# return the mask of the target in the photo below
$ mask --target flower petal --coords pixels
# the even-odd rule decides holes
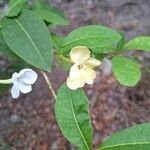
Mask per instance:
[[[13,85],[11,90],[12,98],[18,98],[20,94],[20,91]]]
[[[13,83],[17,82],[17,80],[19,76],[20,75],[16,72],[12,74],[12,81]]]
[[[38,77],[37,73],[31,69],[24,69],[19,72],[20,79],[19,77],[19,82],[23,82],[27,84],[34,84],[36,81]]]
[[[72,79],[68,77],[67,80],[67,85],[70,89],[75,90],[84,86],[85,82],[85,79],[83,78],[77,78],[72,80]]]
[[[23,94],[31,92],[32,88],[33,87],[29,84],[28,84],[21,82],[17,82],[19,83],[15,83],[14,86],[23,93],[25,93]]]
[[[85,65],[89,66],[93,68],[98,67],[101,63],[102,62],[97,59],[91,57],[91,58],[86,61]]]
[[[83,76],[83,69],[79,69],[79,65],[78,64],[74,64],[71,68],[70,71],[69,76],[71,79],[75,79],[79,78]]]
[[[85,79],[87,84],[93,84],[94,80],[96,77],[96,71],[90,68],[86,68],[85,73],[86,74]]]
[[[87,47],[83,46],[76,46],[78,47],[74,47],[70,52],[70,56],[71,60],[75,63],[81,64],[85,62],[86,60],[90,58],[90,51]]]

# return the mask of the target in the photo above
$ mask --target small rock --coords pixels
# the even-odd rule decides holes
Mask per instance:
[[[22,119],[17,115],[15,115],[13,114],[10,118],[11,123],[15,123],[14,124],[21,122]]]
[[[112,70],[112,64],[111,60],[110,60],[106,58],[105,58],[102,64],[102,70],[105,75],[110,75],[110,74]]]

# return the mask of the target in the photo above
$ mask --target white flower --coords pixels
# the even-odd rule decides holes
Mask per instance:
[[[13,84],[13,88],[12,86],[11,93],[13,98],[18,98],[20,94],[20,92],[26,94],[24,93],[28,93],[31,92],[32,88],[32,83],[33,85],[36,81],[38,76],[36,72],[31,69],[25,69],[21,70],[18,74],[17,72],[13,73],[12,78],[11,77]]]
[[[89,84],[93,84],[94,80],[96,77],[96,71],[92,68],[98,67],[101,63],[100,61],[92,57],[91,56],[90,50],[87,47],[83,46],[79,46],[75,47],[71,50],[70,55],[71,60],[75,63],[71,68],[70,70],[69,77],[67,79],[67,85],[70,89],[75,90],[78,88],[83,87],[85,83]]]

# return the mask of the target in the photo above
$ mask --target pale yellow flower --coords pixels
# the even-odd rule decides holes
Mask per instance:
[[[90,51],[87,47],[83,46],[77,46],[72,49],[70,53],[70,58],[74,64],[71,68],[70,70],[69,77],[67,79],[67,85],[70,89],[75,90],[78,88],[83,87],[85,83],[89,84],[93,84],[94,80],[96,77],[96,70],[95,72],[94,68],[99,66],[101,63],[100,61],[92,57]]]

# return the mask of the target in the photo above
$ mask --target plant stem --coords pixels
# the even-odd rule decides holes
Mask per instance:
[[[56,97],[57,97],[55,92],[53,88],[50,80],[45,72],[41,71],[41,72],[43,75],[48,86],[48,87],[54,98],[56,101]]]
[[[12,82],[13,84],[12,79],[6,79],[4,80],[0,80],[0,84],[12,84]]]
[[[73,64],[72,60],[68,58],[63,55],[56,52],[54,52],[54,53],[58,59],[59,59],[66,62]]]

